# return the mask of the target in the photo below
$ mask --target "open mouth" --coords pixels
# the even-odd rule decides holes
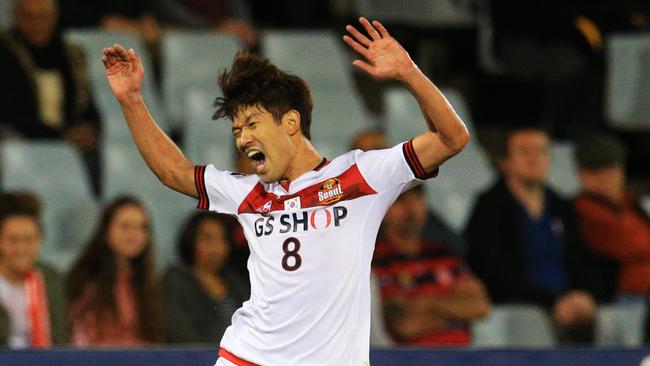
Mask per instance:
[[[261,172],[260,171],[264,165],[265,161],[265,154],[258,150],[249,150],[247,153],[247,157],[248,157],[252,165],[256,170],[257,172]]]

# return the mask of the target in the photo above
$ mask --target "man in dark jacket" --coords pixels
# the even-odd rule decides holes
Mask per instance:
[[[504,142],[498,163],[503,178],[479,197],[466,231],[468,242],[468,261],[473,270],[484,282],[494,303],[524,303],[535,304],[549,308],[561,342],[587,342],[593,337],[592,329],[596,307],[594,297],[597,293],[598,280],[585,265],[596,259],[580,240],[575,213],[571,206],[544,184],[550,165],[550,145],[548,136],[543,131],[532,128],[511,131]]]

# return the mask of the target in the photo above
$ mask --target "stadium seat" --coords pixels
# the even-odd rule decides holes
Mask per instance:
[[[524,347],[549,348],[555,345],[551,320],[545,311],[539,307],[528,305],[496,305],[493,309],[488,318],[484,319],[473,324],[472,329],[473,345],[479,347]]]
[[[66,270],[75,258],[93,230],[97,214],[97,205],[92,195],[85,167],[79,155],[71,145],[61,142],[36,142],[9,141],[1,143],[2,190],[29,191],[37,194],[43,205],[41,217],[43,224],[45,241],[41,253],[41,258],[61,270]]]
[[[13,10],[17,0],[2,0],[0,3],[0,30],[7,29],[12,25],[13,17]]]
[[[162,90],[172,124],[176,127],[185,127],[182,123],[187,120],[187,116],[183,114],[185,110],[184,105],[188,91],[193,88],[198,88],[208,90],[217,90],[217,73],[231,65],[234,55],[240,48],[237,39],[227,34],[203,31],[178,31],[164,33],[162,40]]]
[[[393,144],[408,140],[426,131],[427,127],[423,115],[415,98],[407,89],[401,88],[392,88],[387,90],[385,94],[386,116],[386,130],[389,141]],[[470,144],[474,145],[478,145],[472,117],[466,102],[464,98],[460,92],[454,89],[446,88],[441,90],[462,120],[466,125],[471,137]]]
[[[401,2],[390,0],[355,0],[356,14],[362,14],[371,20],[376,19],[389,23],[425,27],[450,27],[473,26],[475,23],[475,17],[472,10],[473,0],[413,0]]]
[[[351,60],[344,51],[345,46],[338,36],[328,31],[269,31],[263,37],[261,43],[265,56],[282,69],[305,79],[311,89],[314,106],[311,131],[314,142],[317,148],[322,144],[332,148],[334,156],[347,151],[347,145],[351,138],[364,129],[379,127],[379,123],[371,119],[353,85],[351,71]],[[300,57],[296,57],[296,50],[300,50]]]
[[[650,121],[647,117],[650,113],[650,33],[622,33],[611,35],[607,40],[607,74],[606,97],[606,114],[607,120],[612,127],[627,130],[639,130],[650,131]]]
[[[187,117],[187,123],[185,133],[183,137],[183,149],[188,159],[198,164],[213,164],[220,169],[231,170],[234,156],[234,139],[232,133],[232,123],[228,120],[211,120],[214,113],[213,102],[220,93],[201,89],[192,89],[187,93],[184,105],[186,109],[184,113]]]
[[[77,29],[68,31],[64,34],[66,39],[79,45],[84,49],[88,63],[94,98],[103,119],[103,139],[110,143],[131,143],[131,136],[122,114],[121,108],[112,93],[106,80],[104,67],[102,61],[102,49],[118,42],[125,47],[135,49],[141,57],[145,73],[143,84],[142,93],[151,113],[163,130],[169,131],[169,125],[164,104],[161,101],[155,88],[153,66],[144,43],[133,35],[126,33],[110,32],[92,29]]]
[[[643,330],[646,313],[646,303],[624,303],[619,304],[600,306],[597,314],[596,337],[596,345],[608,347],[640,347],[643,343]]]
[[[445,162],[440,168],[439,176],[430,180],[426,184],[428,206],[439,215],[450,227],[459,232],[463,230],[469,218],[475,200],[478,194],[489,186],[494,180],[496,176],[483,149],[477,146],[469,145],[453,158]]]
[[[575,146],[571,143],[567,142],[553,142],[551,148],[551,166],[549,174],[549,185],[555,190],[567,199],[573,198],[578,193],[579,187],[579,183],[577,175],[577,166],[574,157]]]
[[[371,306],[371,326],[370,341],[371,347],[376,348],[380,347],[383,348],[387,348],[392,346],[393,342],[386,329],[382,304],[381,292],[377,278],[373,275],[371,275],[370,280]]]
[[[123,194],[131,195],[143,201],[152,216],[157,269],[162,269],[174,259],[176,238],[181,225],[185,218],[195,208],[195,201],[191,198],[187,197],[164,186],[148,168],[134,145],[113,144],[104,146],[103,164],[105,172],[103,182],[105,201],[109,200]]]

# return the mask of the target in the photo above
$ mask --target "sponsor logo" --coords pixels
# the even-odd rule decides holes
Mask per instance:
[[[297,210],[301,208],[301,205],[300,196],[296,196],[296,197],[291,198],[284,201],[284,207],[285,211],[293,211]]]
[[[272,201],[268,201],[262,206],[257,208],[256,211],[262,213],[267,213],[271,211],[272,203]]]
[[[282,234],[323,230],[340,227],[343,221],[347,216],[347,209],[343,206],[336,206],[334,207],[322,207],[310,212],[304,211],[300,212],[288,213],[277,216],[264,216],[255,220],[254,225],[255,233],[257,237],[268,236],[277,233]]]
[[[338,201],[343,197],[343,191],[340,183],[337,178],[330,178],[323,184],[318,192],[318,199],[321,204],[329,205]]]

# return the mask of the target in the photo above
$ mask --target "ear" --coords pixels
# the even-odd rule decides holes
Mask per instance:
[[[301,131],[301,120],[299,112],[295,110],[290,110],[284,114],[282,118],[282,124],[287,130],[288,134],[292,136]]]

